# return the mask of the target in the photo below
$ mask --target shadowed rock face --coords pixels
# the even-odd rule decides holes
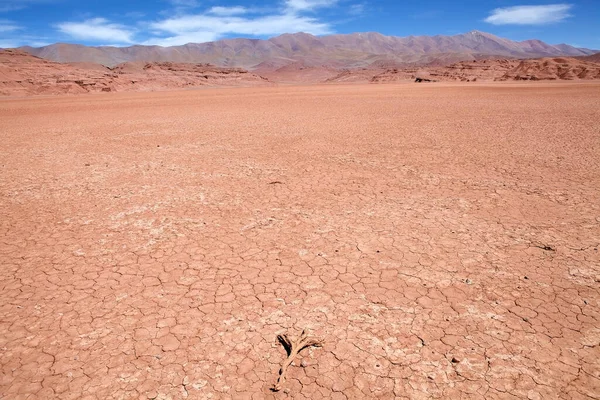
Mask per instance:
[[[24,47],[23,49],[35,55],[57,62],[91,62],[111,66],[128,61],[163,61],[197,63],[202,62],[226,67],[237,66],[252,69],[264,63],[272,63],[280,66],[296,62],[302,62],[309,66],[326,65],[335,65],[346,68],[363,67],[377,61],[424,65],[429,64],[444,65],[460,61],[497,57],[529,58],[555,56],[585,56],[594,52],[566,45],[553,46],[537,40],[516,42],[479,31],[473,31],[465,34],[450,36],[416,36],[402,37],[386,36],[375,32],[325,36],[317,37],[306,33],[286,34],[266,40],[248,39],[229,39],[206,43],[192,43],[181,46],[167,47],[152,46],[112,47],[92,47],[69,44],[56,44],[39,48]]]
[[[208,86],[249,86],[270,84],[266,79],[240,68],[221,68],[206,64],[192,64],[164,62],[160,63],[123,63],[111,69],[98,64],[88,63],[61,64],[45,60],[18,50],[2,50],[0,54],[0,95],[57,94],[72,94],[94,92],[147,91]]]

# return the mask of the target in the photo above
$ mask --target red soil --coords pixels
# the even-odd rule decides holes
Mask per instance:
[[[338,70],[332,67],[320,66],[313,66],[307,65],[301,62],[295,62],[284,66],[278,67],[261,66],[260,68],[253,70],[253,72],[265,77],[274,82],[283,83],[310,83],[323,82],[332,77],[336,76],[339,72]]]
[[[0,100],[0,394],[5,399],[203,399],[207,398],[272,399],[392,399],[589,399],[600,394],[600,113],[600,83],[505,83],[487,84],[381,85],[337,85],[42,97]],[[296,339],[303,328],[324,347],[305,349],[289,368],[281,392],[270,392],[286,354],[276,337],[287,332]]]

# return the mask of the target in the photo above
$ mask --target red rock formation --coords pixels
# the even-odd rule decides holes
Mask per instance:
[[[543,58],[541,59],[519,60],[509,59],[466,61],[446,66],[431,66],[416,68],[368,69],[346,70],[332,78],[328,79],[328,82],[340,82],[359,81],[375,83],[381,83],[413,80],[418,77],[430,79],[437,81],[461,81],[465,82],[484,81],[539,80],[587,80],[600,79],[600,63],[586,61],[582,58]]]
[[[64,94],[73,94],[93,92],[130,91],[149,91],[179,88],[191,88],[205,86],[240,86],[271,85],[267,79],[239,68],[222,68],[204,64],[168,63],[129,63],[121,64],[111,69],[100,65],[91,63],[63,64],[47,61],[18,50],[2,50],[0,54],[0,95]]]
[[[523,60],[514,68],[508,71],[503,75],[495,80],[501,81],[512,80],[585,80],[600,79],[600,63],[582,61],[574,58],[542,58],[544,59],[527,60]]]

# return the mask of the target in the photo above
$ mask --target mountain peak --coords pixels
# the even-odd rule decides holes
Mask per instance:
[[[295,37],[314,38],[316,38],[317,37],[309,33],[303,32],[297,32],[295,33],[285,33],[279,36],[288,37],[290,36]]]
[[[465,34],[462,35],[465,36],[473,36],[477,37],[477,36],[481,37],[492,38],[496,38],[498,37],[494,35],[489,33],[477,30],[473,30]]]

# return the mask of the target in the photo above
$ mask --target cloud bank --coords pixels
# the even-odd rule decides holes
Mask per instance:
[[[178,15],[151,23],[149,28],[156,34],[143,43],[165,46],[181,45],[192,42],[202,42],[216,40],[227,35],[267,36],[283,34],[291,30],[304,32],[316,35],[321,35],[333,33],[333,29],[331,25],[320,20],[311,14],[318,9],[336,6],[337,0],[286,0],[278,10],[270,10],[266,11],[238,6],[225,7],[217,6],[200,13]]]
[[[13,32],[17,30],[21,29],[21,27],[13,22],[9,20],[0,19],[0,33],[4,33]]]
[[[66,22],[56,25],[59,31],[79,40],[87,40],[97,42],[124,43],[128,44],[133,42],[133,31],[121,25],[110,22],[103,18],[94,18],[79,22]]]
[[[232,35],[255,36],[274,36],[292,31],[296,32],[300,31],[316,35],[330,34],[334,32],[332,25],[315,15],[316,11],[336,6],[339,0],[283,0],[277,6],[270,8],[250,8],[238,5],[228,6],[214,6],[202,10],[197,0],[169,0],[174,8],[163,13],[165,17],[152,21],[138,21],[134,26],[126,26],[101,18],[92,18],[81,21],[66,21],[55,25],[59,32],[73,39],[101,43],[115,43],[127,45],[135,42],[147,45],[171,46],[212,41]]]
[[[496,25],[541,25],[559,22],[571,16],[569,12],[572,7],[572,4],[551,4],[547,5],[525,6],[518,6],[494,9],[491,13],[484,21]]]

